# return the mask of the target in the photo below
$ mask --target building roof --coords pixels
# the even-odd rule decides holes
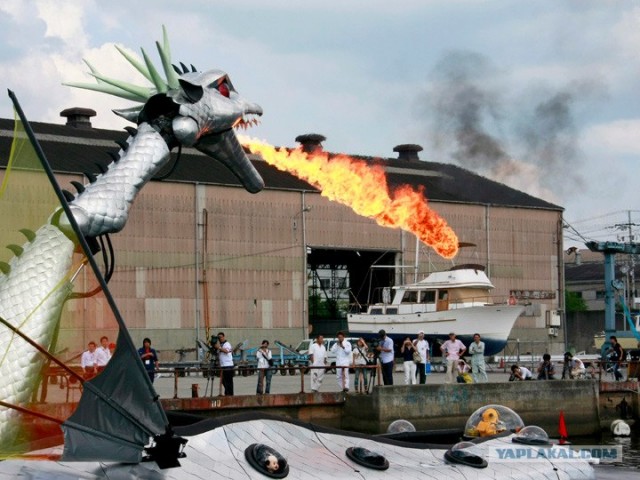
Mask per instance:
[[[602,283],[604,289],[604,262],[603,260],[599,262],[587,262],[579,264],[565,264],[565,281],[567,285],[581,283]],[[625,274],[621,272],[622,265],[615,265],[615,278],[621,279],[625,277]],[[640,265],[635,265],[635,278],[640,278]]]
[[[481,176],[456,165],[442,163],[393,159],[378,159],[356,155],[357,158],[384,166],[390,185],[410,184],[414,187],[424,187],[427,198],[432,201],[495,205],[500,206],[562,210],[561,207]],[[128,136],[127,132],[90,128],[79,128],[58,124],[30,122],[54,171],[62,173],[100,173],[94,162],[102,162],[104,166],[110,162],[107,151],[117,152],[119,148],[114,142],[118,140],[124,141]],[[165,181],[188,182],[232,186],[241,186],[237,180],[226,167],[193,149],[183,149],[181,160],[173,172]],[[251,155],[250,159],[265,181],[266,188],[277,189],[315,191],[314,187],[288,173],[279,171],[265,162],[259,157]],[[14,123],[13,119],[0,119],[0,167],[6,166],[13,134]],[[175,160],[177,154],[174,150],[172,154]]]

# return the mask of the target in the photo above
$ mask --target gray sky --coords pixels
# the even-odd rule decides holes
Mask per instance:
[[[276,145],[294,146],[297,134],[314,132],[326,135],[325,149],[336,152],[393,157],[392,147],[403,142],[423,145],[422,159],[459,165],[565,207],[565,218],[579,228],[596,222],[603,230],[598,239],[616,231],[603,228],[627,220],[626,213],[609,214],[638,209],[637,160],[640,153],[640,4],[633,2],[539,0],[535,2],[459,0],[320,0],[185,0],[181,1],[3,0],[0,4],[0,66],[5,87],[15,90],[30,121],[62,122],[58,112],[73,105],[97,109],[94,126],[118,129],[126,124],[109,110],[132,104],[103,94],[79,91],[62,86],[61,81],[91,81],[81,58],[86,58],[105,75],[144,83],[112,47],[116,43],[138,53],[141,46],[156,60],[155,40],[161,40],[162,24],[169,30],[173,59],[202,69],[219,68],[228,72],[238,92],[265,108],[262,124],[250,131],[250,135]],[[8,98],[1,116],[12,116]],[[637,210],[631,218],[640,223]]]

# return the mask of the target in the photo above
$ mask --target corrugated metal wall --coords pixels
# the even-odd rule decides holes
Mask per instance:
[[[415,236],[378,226],[374,221],[360,217],[348,208],[329,201],[315,192],[266,190],[254,196],[239,188],[160,182],[151,182],[142,192],[133,207],[129,222],[123,231],[113,237],[117,267],[110,286],[135,340],[149,335],[159,349],[173,349],[194,346],[197,324],[204,339],[203,282],[203,253],[206,249],[206,271],[210,324],[213,329],[229,331],[234,342],[247,338],[253,343],[264,337],[294,343],[303,337],[303,236],[310,247],[320,248],[377,249],[404,253],[403,264],[410,265],[415,262]],[[434,202],[430,205],[447,220],[461,240],[475,245],[462,248],[454,261],[444,260],[427,247],[420,245],[418,279],[430,272],[457,264],[470,263],[486,265],[498,295],[508,295],[511,290],[535,290],[555,293],[556,298],[543,300],[548,309],[558,308],[558,226],[562,212],[542,210]],[[72,179],[83,181],[78,177],[60,175],[60,181],[64,188]],[[412,281],[415,273],[412,269],[405,271],[405,281]]]

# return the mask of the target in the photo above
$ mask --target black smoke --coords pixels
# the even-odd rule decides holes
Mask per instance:
[[[576,110],[580,103],[591,98],[598,87],[596,82],[571,82],[557,89],[541,85],[521,85],[510,78],[510,73],[494,65],[488,58],[473,52],[452,52],[442,57],[435,67],[429,81],[427,112],[432,121],[430,129],[433,150],[446,154],[456,163],[473,171],[527,192],[554,201],[562,198],[562,193],[570,191],[567,185],[575,187],[581,184],[580,167],[579,130],[576,125]]]

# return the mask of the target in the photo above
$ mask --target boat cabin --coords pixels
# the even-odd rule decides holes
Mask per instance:
[[[447,271],[433,273],[418,283],[392,287],[395,292],[391,301],[391,288],[385,288],[382,295],[382,302],[369,306],[368,314],[400,314],[433,312],[487,305],[493,303],[489,293],[494,287],[484,272],[484,268],[476,265],[463,265]]]

